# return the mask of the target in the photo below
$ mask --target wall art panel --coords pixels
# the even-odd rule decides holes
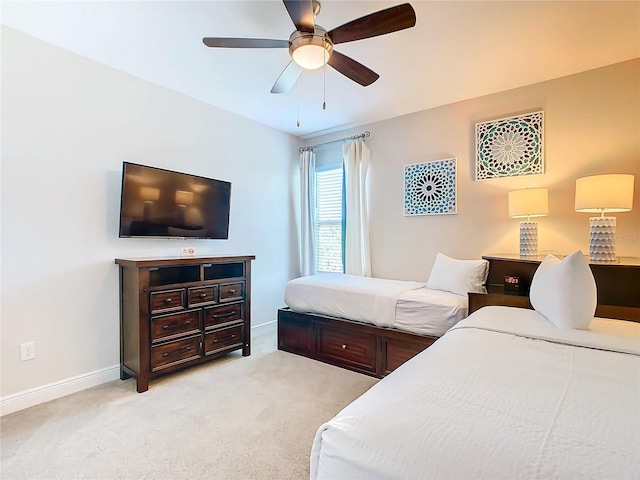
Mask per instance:
[[[543,127],[544,119],[543,110],[529,113],[475,124],[476,136],[476,180],[484,180],[503,177],[544,174]]]
[[[422,215],[457,214],[457,162],[455,158],[408,165],[404,167],[405,194],[404,203],[404,216]]]

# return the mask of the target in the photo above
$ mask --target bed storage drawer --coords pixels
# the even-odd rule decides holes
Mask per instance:
[[[438,338],[429,336],[419,335],[395,329],[386,328],[354,321],[308,313],[295,312],[288,308],[278,309],[278,349],[307,357],[364,374],[382,378],[406,361],[432,344]]]
[[[313,319],[301,318],[296,314],[288,310],[279,310],[278,315],[278,349],[288,352],[314,358],[316,353],[315,344],[315,322]]]
[[[324,360],[335,365],[344,366],[351,369],[365,373],[376,373],[377,358],[376,351],[377,340],[376,336],[372,334],[359,332],[349,328],[340,328],[326,325],[319,323],[317,330],[317,355],[319,359]]]
[[[413,340],[409,340],[384,337],[382,340],[383,362],[382,369],[383,375],[387,375],[407,361],[422,351],[435,342],[435,338],[423,338],[417,337]]]

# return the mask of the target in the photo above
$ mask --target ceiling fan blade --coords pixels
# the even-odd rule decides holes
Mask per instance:
[[[290,90],[291,88],[296,82],[303,70],[300,66],[293,61],[291,61],[285,68],[280,75],[274,84],[270,92],[275,94],[284,93]]]
[[[406,3],[376,12],[352,21],[328,32],[328,34],[334,44],[338,44],[373,37],[390,33],[415,26],[416,20],[415,12],[413,8],[410,4]]]
[[[202,41],[206,46],[211,47],[236,48],[289,48],[289,40],[258,39],[250,38],[230,38],[206,37]]]
[[[315,24],[313,8],[311,0],[282,0],[295,26],[298,31],[312,33],[314,32]]]
[[[378,74],[356,61],[334,50],[329,59],[328,64],[347,77],[363,86],[367,86],[375,82],[379,78]]]

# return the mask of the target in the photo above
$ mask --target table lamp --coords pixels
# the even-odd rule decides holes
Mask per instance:
[[[160,196],[160,192],[159,188],[143,186],[140,189],[140,198],[144,201],[143,218],[145,221],[149,221],[151,217],[151,209],[153,202],[158,200]]]
[[[508,196],[509,212],[509,218],[527,218],[527,221],[520,221],[520,257],[535,257],[538,253],[538,225],[537,221],[531,221],[530,217],[547,216],[549,211],[548,202],[548,188],[528,188],[509,192]]]
[[[177,190],[175,194],[175,201],[178,205],[178,223],[182,225],[186,225],[186,214],[187,206],[192,204],[194,195],[192,191],[185,191]]]
[[[591,262],[607,263],[615,261],[615,243],[616,217],[610,216],[605,216],[605,213],[625,212],[631,210],[633,204],[634,176],[629,174],[607,174],[584,177],[576,180],[575,208],[576,212],[600,213],[600,217],[590,217],[589,249]]]

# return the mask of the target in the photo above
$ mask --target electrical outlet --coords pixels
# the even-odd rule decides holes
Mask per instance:
[[[32,342],[28,342],[20,344],[20,357],[21,361],[30,360],[36,358],[35,341],[30,341]]]
[[[183,257],[195,257],[196,253],[196,252],[195,248],[191,247],[182,247],[181,249],[180,256]]]

